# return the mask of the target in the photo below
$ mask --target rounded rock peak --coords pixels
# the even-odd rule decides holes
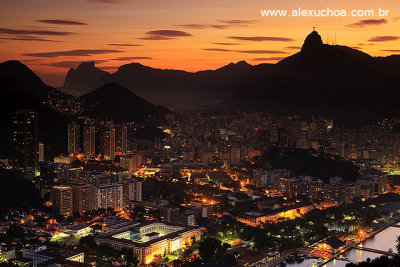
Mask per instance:
[[[84,61],[86,62],[81,62],[78,66],[77,68],[82,69],[87,69],[94,68],[95,66],[95,61]]]
[[[323,46],[323,42],[321,37],[316,30],[313,30],[306,38],[303,45],[301,50],[302,52],[305,51],[315,50],[320,48]]]

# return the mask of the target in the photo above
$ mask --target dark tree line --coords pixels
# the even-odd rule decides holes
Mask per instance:
[[[268,167],[274,169],[288,169],[294,172],[295,175],[307,175],[324,180],[324,182],[329,182],[329,178],[336,176],[343,177],[344,180],[349,181],[355,181],[359,176],[359,167],[344,159],[338,156],[321,152],[318,152],[312,149],[296,149],[272,147],[263,154],[255,164],[256,167]]]
[[[206,266],[210,263],[210,266],[233,266],[237,265],[235,256],[226,252],[231,247],[228,243],[223,243],[219,240],[212,237],[208,237],[201,241],[198,247],[199,253],[200,258],[196,259],[193,261],[186,262],[181,260],[176,260],[173,262],[173,266],[189,267]]]

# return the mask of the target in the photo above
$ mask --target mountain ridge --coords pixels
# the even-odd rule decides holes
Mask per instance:
[[[399,95],[400,70],[394,67],[400,66],[400,57],[395,55],[390,57],[373,57],[361,51],[344,46],[323,44],[318,32],[312,32],[306,39],[300,52],[286,58],[274,65],[267,65],[263,64],[253,67],[251,71],[231,84],[235,91],[223,101],[222,107],[229,109],[238,109],[246,111],[261,111],[296,114],[308,117],[314,115],[330,117],[346,125],[358,125],[362,123],[371,123],[397,113],[400,107],[395,100]]]
[[[226,84],[235,77],[243,74],[250,70],[251,66],[246,62],[242,61],[237,63],[231,63],[215,70],[198,71],[193,73],[181,70],[165,69],[161,69],[149,67],[136,62],[121,65],[116,72],[99,75],[94,79],[89,78],[83,81],[74,78],[74,76],[85,77],[84,71],[77,75],[79,67],[76,70],[71,68],[66,77],[66,84],[75,86],[65,86],[61,89],[74,95],[83,95],[88,93],[107,83],[117,83],[129,89],[136,94],[154,103],[163,104],[174,102],[176,103],[183,102],[199,101],[206,102],[213,98],[220,98],[227,94]],[[101,70],[93,65],[92,71],[99,73]],[[95,77],[94,74],[89,77]]]
[[[345,46],[324,44],[318,32],[313,31],[306,38],[300,51],[274,64],[261,64],[253,66],[244,61],[229,64],[215,70],[209,70],[190,73],[184,71],[156,69],[137,63],[126,64],[119,67],[118,71],[112,74],[97,69],[94,62],[87,62],[80,65],[77,70],[95,70],[98,75],[94,75],[97,84],[115,84],[111,87],[121,86],[129,89],[133,94],[131,98],[140,97],[154,103],[174,101],[180,103],[208,104],[216,110],[231,110],[293,114],[308,116],[316,115],[330,117],[346,125],[358,125],[364,123],[369,123],[398,114],[400,107],[396,100],[400,95],[400,55],[393,55],[385,57],[374,57],[361,51]],[[54,92],[55,89],[43,84],[39,78],[28,78],[27,81],[34,80],[33,84],[39,84],[39,91],[46,91]],[[0,74],[2,78],[9,76],[14,79],[17,75],[7,70]],[[20,64],[15,61],[6,62],[14,67]],[[35,74],[28,67],[27,73]],[[0,70],[6,68],[2,62]],[[44,92],[34,92],[40,96]],[[33,86],[33,92],[37,86]]]

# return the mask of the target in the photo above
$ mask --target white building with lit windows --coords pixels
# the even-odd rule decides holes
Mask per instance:
[[[168,224],[157,222],[146,222],[127,230],[125,230],[104,235],[96,238],[96,242],[99,244],[107,245],[115,249],[120,250],[125,248],[132,249],[134,253],[138,258],[141,263],[149,264],[158,256],[164,256],[173,252],[179,249],[183,249],[194,242],[199,241],[202,235],[201,229],[196,227],[190,226],[185,227]]]
[[[105,208],[103,209],[111,208],[115,210],[122,210],[123,204],[123,188],[122,184],[105,184],[107,185],[102,185],[97,187],[97,208]]]

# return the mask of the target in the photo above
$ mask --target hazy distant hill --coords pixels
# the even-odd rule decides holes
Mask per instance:
[[[81,95],[92,91],[107,83],[117,83],[129,89],[136,94],[154,103],[164,104],[185,102],[200,103],[214,102],[215,100],[224,96],[231,92],[227,86],[233,79],[246,73],[253,67],[243,61],[236,64],[232,63],[216,70],[203,71],[195,73],[191,73],[178,70],[169,70],[157,69],[145,66],[138,63],[132,63],[120,66],[117,72],[111,74],[102,71],[93,64],[83,63],[75,69],[71,69],[67,74],[63,91],[76,95]]]
[[[236,91],[222,103],[225,107],[243,110],[280,112],[304,115],[319,115],[331,117],[344,124],[353,125],[376,121],[385,117],[394,115],[399,110],[400,82],[400,56],[380,57],[376,58],[357,50],[344,46],[323,44],[320,35],[315,31],[307,36],[301,51],[275,64],[263,64],[253,67],[251,71],[230,85]]]
[[[95,62],[83,62],[75,69],[71,68],[68,72],[65,80],[63,88],[67,90],[69,94],[70,93],[77,96],[85,94],[104,85],[100,80],[106,80],[111,74],[107,72],[95,67]],[[74,90],[68,90],[72,88]]]

